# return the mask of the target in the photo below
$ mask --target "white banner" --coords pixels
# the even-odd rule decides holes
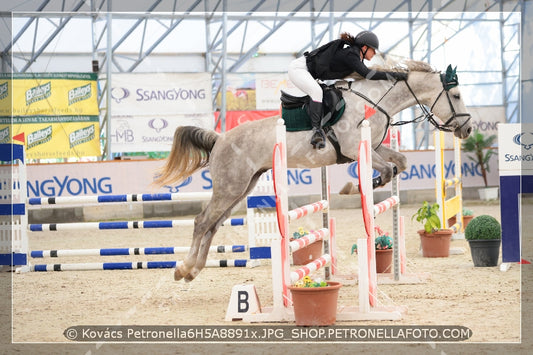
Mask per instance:
[[[498,134],[497,127],[500,123],[505,123],[505,108],[502,106],[486,106],[484,107],[467,107],[467,111],[472,115],[472,122],[471,122],[473,130],[477,130],[481,133],[487,136],[494,135]]]
[[[200,127],[207,129],[212,129],[214,120],[211,113],[205,114],[185,114],[169,116],[164,115],[162,116],[113,116],[111,122],[111,132],[110,139],[112,152],[147,152],[170,151],[172,145],[174,133],[177,127],[186,125],[190,125]]]
[[[498,124],[499,167],[500,175],[529,175],[533,174],[533,124]]]
[[[211,77],[209,73],[122,73],[112,75],[112,116],[159,115],[171,115],[187,113],[212,113]]]
[[[301,92],[288,78],[288,74],[269,74],[255,74],[256,82],[256,110],[272,110],[279,109],[281,103],[280,98],[281,94],[281,90],[288,92],[293,95],[301,96],[305,96],[305,93]]]
[[[199,192],[212,191],[212,177],[208,169],[204,169],[194,174],[182,183],[157,189],[151,186],[158,169],[164,162],[160,160],[152,160],[140,161],[120,161],[89,163],[76,163],[33,165],[28,165],[28,197],[72,196],[112,194],[179,192]],[[400,190],[413,190],[424,189],[431,190],[435,188],[435,174],[434,151],[405,151],[409,165],[408,169],[400,174]],[[320,180],[320,168],[314,169],[288,169],[289,195],[295,195],[320,194],[321,189]],[[348,181],[357,182],[356,163],[331,166],[329,170],[331,193],[338,193]],[[463,187],[484,186],[480,168],[463,156]],[[499,179],[496,155],[490,160],[489,186],[499,185]],[[445,154],[445,170],[446,178],[453,178],[455,166],[452,160],[452,154]]]

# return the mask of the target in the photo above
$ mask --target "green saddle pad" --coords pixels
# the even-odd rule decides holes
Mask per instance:
[[[291,132],[300,131],[311,130],[312,128],[311,121],[306,111],[302,106],[297,108],[282,108],[282,118],[284,119],[287,131],[293,131]],[[340,108],[333,113],[333,118],[324,124],[323,127],[333,126],[342,116],[344,112],[345,108],[345,102],[342,98]]]

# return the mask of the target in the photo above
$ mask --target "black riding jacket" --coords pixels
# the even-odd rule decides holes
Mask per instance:
[[[366,66],[360,58],[360,47],[354,44],[350,44],[346,41],[342,39],[337,39],[322,46],[309,53],[305,52],[307,66],[310,73],[315,79],[327,80],[334,79],[341,79],[355,72],[367,79],[374,80],[387,80],[387,72],[371,70]]]

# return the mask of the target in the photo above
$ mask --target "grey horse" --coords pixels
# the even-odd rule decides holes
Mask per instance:
[[[250,193],[261,174],[272,167],[272,158],[275,141],[275,128],[278,116],[242,124],[223,134],[192,126],[184,126],[177,128],[170,154],[155,183],[161,186],[183,180],[202,167],[209,166],[213,184],[213,195],[206,207],[195,219],[192,244],[189,252],[182,263],[178,263],[174,275],[175,280],[192,281],[204,267],[212,240],[222,222],[228,218],[233,207]],[[379,185],[383,186],[391,180],[394,173],[400,173],[408,167],[405,156],[382,145],[381,142],[391,124],[391,117],[402,110],[418,104],[424,114],[423,118],[427,119],[439,129],[448,131],[460,138],[467,138],[471,131],[470,116],[467,112],[458,87],[457,75],[450,65],[444,74],[435,70],[426,63],[417,61],[406,61],[401,70],[408,71],[408,79],[404,81],[343,80],[334,85],[342,90],[345,101],[345,111],[341,119],[332,126],[340,146],[340,153],[346,158],[357,161],[360,136],[360,124],[364,117],[365,105],[376,108],[376,113],[369,119],[372,131],[372,152],[373,166],[381,175]],[[338,153],[329,142],[324,149],[316,150],[309,144],[311,131],[287,132],[287,163],[289,168],[313,168],[337,164]],[[441,118],[443,123],[438,123],[436,117]]]

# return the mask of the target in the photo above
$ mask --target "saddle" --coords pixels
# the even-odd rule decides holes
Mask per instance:
[[[287,131],[300,131],[312,129],[310,119],[307,113],[306,106],[311,99],[309,95],[303,96],[293,96],[281,90],[282,117],[285,121]],[[333,125],[341,118],[345,108],[345,102],[342,96],[342,92],[338,89],[332,86],[328,86],[322,85],[323,91],[323,108],[324,116],[322,120],[321,127],[327,127]]]
[[[343,115],[345,108],[345,101],[342,96],[342,91],[332,86],[321,85],[323,92],[323,109],[324,115],[321,124],[326,134],[326,136],[333,146],[337,154],[337,164],[342,164],[354,161],[342,154],[338,140],[332,127]],[[310,99],[309,95],[299,97],[291,95],[281,90],[282,118],[284,119],[287,131],[303,131],[312,129],[311,121],[307,113],[306,107]]]

